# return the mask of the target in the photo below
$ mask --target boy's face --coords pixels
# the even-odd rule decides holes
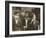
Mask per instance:
[[[25,12],[23,12],[25,11],[21,12],[21,16],[25,17],[23,16],[25,16]]]

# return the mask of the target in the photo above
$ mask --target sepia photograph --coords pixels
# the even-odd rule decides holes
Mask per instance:
[[[44,3],[36,3],[22,2],[6,2],[5,8],[6,7],[5,9],[6,13],[5,12],[6,18],[5,16],[6,21],[5,24],[6,22],[5,27],[5,36],[10,36],[8,37],[15,36],[21,36],[34,35],[43,35],[44,33]]]
[[[34,30],[40,30],[40,8],[36,8],[28,7],[12,7],[12,31],[26,31],[31,30],[29,31]]]
[[[10,4],[9,10],[10,9],[9,14],[10,16],[9,17],[9,21],[10,25],[9,23],[9,28],[10,32],[9,30],[10,34],[21,34],[34,33],[41,33],[43,30],[43,14],[42,9],[43,11],[42,4],[41,6],[39,5],[30,5],[18,4]]]

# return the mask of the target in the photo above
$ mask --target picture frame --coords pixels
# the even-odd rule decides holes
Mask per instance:
[[[18,36],[37,36],[37,35],[44,35],[45,34],[45,4],[44,3],[37,3],[37,2],[19,2],[19,1],[5,1],[5,37],[18,37]],[[27,28],[27,29],[25,29],[22,27],[22,28],[19,26],[21,28],[21,30],[19,29],[19,30],[14,30],[14,27],[15,27],[15,29],[17,28],[15,26],[12,26],[13,22],[12,18],[13,18],[12,16],[14,16],[14,14],[16,15],[16,14],[19,15],[20,12],[23,11],[23,12],[26,12],[26,14],[24,13],[25,14],[25,16],[27,15],[29,16],[26,11],[30,12],[29,14],[32,14],[30,16],[32,15],[35,16],[34,14],[36,14],[37,17],[36,18],[40,19],[38,20],[39,23],[37,24],[41,26],[35,29],[35,26],[32,25],[33,27],[30,26],[30,27]],[[24,23],[24,25],[27,24],[25,22],[22,22],[22,25],[23,25],[23,23]],[[36,13],[32,13],[32,12],[30,12],[30,11],[32,11],[33,8],[33,12],[36,12]],[[18,10],[19,10],[19,13],[18,13]],[[38,15],[39,15],[39,18],[38,18]],[[42,20],[39,22],[39,20]],[[13,13],[15,11],[15,13]],[[24,29],[22,30],[22,28]],[[36,32],[35,30],[37,30]],[[16,11],[17,11],[17,14]],[[34,30],[34,31],[31,31]],[[22,10],[22,9],[24,9]],[[27,9],[29,9],[27,10]],[[15,10],[17,10],[15,11]],[[31,10],[29,11],[29,10]],[[38,10],[36,11],[36,10]],[[26,17],[25,17],[27,19]],[[31,19],[33,19],[31,18]],[[21,24],[21,23],[19,22]],[[38,29],[39,28],[39,30]],[[20,10],[21,10],[21,11]],[[23,10],[24,10],[24,11]],[[35,11],[34,10],[35,10]],[[22,14],[23,15],[23,14]],[[29,23],[30,23],[30,22]],[[33,22],[32,23],[33,23]],[[36,23],[37,23],[37,22]],[[12,24],[11,24],[12,23]],[[41,24],[40,24],[41,23]],[[28,24],[29,25],[29,24]],[[31,27],[31,28],[30,28]],[[12,29],[13,29],[13,30]],[[35,32],[35,33],[34,33]]]

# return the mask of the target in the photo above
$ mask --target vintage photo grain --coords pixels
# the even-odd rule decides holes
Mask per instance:
[[[28,7],[19,7],[13,6],[12,9],[12,31],[29,31],[36,30],[40,30],[40,8]]]

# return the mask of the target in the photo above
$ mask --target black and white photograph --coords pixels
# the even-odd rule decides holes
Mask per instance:
[[[28,4],[24,3],[26,4],[23,4],[19,3],[21,4],[13,2],[7,4],[9,4],[9,7],[5,6],[7,7],[7,10],[9,8],[9,11],[6,12],[8,12],[7,15],[8,13],[7,17],[9,14],[9,18],[8,16],[9,20],[8,23],[9,21],[8,25],[9,24],[8,28],[10,29],[8,30],[9,29],[5,29],[9,31],[9,36],[10,35],[17,35],[21,34],[19,35],[28,34],[26,35],[30,34],[32,34],[36,35],[34,34],[39,35],[37,34],[41,35],[40,34],[42,35],[44,32],[44,23],[43,25],[44,20],[43,17],[44,19],[43,15],[43,11],[44,13],[43,8],[44,10],[43,5],[45,4],[41,3],[43,4],[39,3],[41,4],[37,3],[39,4],[34,3]]]
[[[12,31],[27,31],[36,30],[40,30],[40,8],[36,8],[28,7],[12,7]]]

